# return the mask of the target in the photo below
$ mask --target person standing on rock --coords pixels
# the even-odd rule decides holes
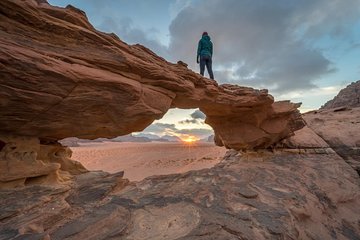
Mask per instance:
[[[209,75],[211,79],[214,79],[212,68],[213,45],[209,36],[207,32],[204,32],[201,39],[199,40],[197,52],[197,63],[200,63],[200,73],[203,77],[204,75],[205,65],[206,67]]]

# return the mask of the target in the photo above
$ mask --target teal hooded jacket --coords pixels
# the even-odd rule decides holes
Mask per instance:
[[[203,35],[198,44],[197,56],[204,56],[206,55],[212,57],[213,53],[213,45],[209,36],[207,35]]]

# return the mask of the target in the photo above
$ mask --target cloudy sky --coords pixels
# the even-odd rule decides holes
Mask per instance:
[[[59,6],[73,5],[85,11],[91,23],[98,29],[105,32],[114,32],[123,40],[130,44],[141,43],[171,62],[184,61],[195,71],[199,71],[196,62],[196,50],[198,41],[203,31],[207,31],[212,39],[214,46],[213,64],[215,79],[221,83],[229,83],[267,89],[278,100],[286,99],[303,103],[301,110],[305,111],[318,108],[328,100],[332,99],[340,89],[352,82],[360,80],[360,0],[279,0],[275,1],[263,0],[100,0],[48,0],[51,4]],[[170,133],[177,134],[189,134],[191,128],[198,138],[211,134],[210,128],[203,123],[203,115],[200,119],[193,116],[199,113],[195,110],[170,110],[164,118],[148,128],[148,132],[160,134]]]

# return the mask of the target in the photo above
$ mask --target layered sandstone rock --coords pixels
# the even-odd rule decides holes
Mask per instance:
[[[128,239],[136,240],[207,239],[345,239],[351,240],[360,238],[359,224],[360,220],[360,180],[355,171],[351,168],[335,153],[311,153],[306,154],[288,153],[281,151],[244,154],[231,150],[222,162],[213,168],[185,173],[150,177],[140,182],[129,183],[122,179],[122,174],[108,174],[100,172],[89,172],[75,177],[73,187],[60,187],[32,186],[26,188],[0,191],[0,239]]]
[[[319,136],[338,154],[351,166],[360,174],[360,107],[356,108],[338,108],[326,110],[315,111],[304,114],[303,116],[310,128]]]
[[[287,102],[274,102],[273,98],[267,91],[230,85],[219,85],[214,81],[206,79],[186,68],[186,63],[172,64],[157,56],[145,47],[138,45],[130,46],[120,40],[116,35],[99,32],[90,25],[86,17],[85,13],[71,6],[60,8],[51,6],[44,1],[13,1],[5,0],[0,2],[0,62],[1,66],[0,81],[0,132],[14,134],[20,136],[36,136],[42,141],[52,141],[70,137],[89,139],[104,137],[110,138],[142,130],[156,119],[160,119],[170,108],[198,108],[206,114],[206,122],[213,127],[216,135],[216,142],[229,148],[240,149],[266,148],[283,139],[292,135],[295,130],[302,128],[304,124],[297,109],[300,105]]]
[[[75,175],[88,172],[80,163],[70,159],[72,153],[70,149],[61,145],[58,143],[41,143],[38,138],[32,137],[22,137],[11,135],[0,135],[0,143],[2,143],[0,150],[0,189],[5,188],[21,187],[36,184],[43,184],[58,185],[66,182],[72,178],[72,175]]]
[[[37,159],[37,155],[40,150],[40,145],[38,139],[31,137],[23,137],[5,136],[1,136],[0,142],[4,143],[4,147],[0,151],[0,188],[7,187],[11,187],[24,186],[26,180],[30,179],[34,179],[35,177],[56,175],[56,173],[60,168],[60,164],[54,163],[45,164],[44,162]]]

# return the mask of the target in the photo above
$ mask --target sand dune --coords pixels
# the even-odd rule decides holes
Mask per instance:
[[[194,170],[205,168],[210,168],[220,161],[226,152],[225,148],[216,146],[212,143],[195,143],[190,145],[182,143],[126,143],[106,142],[104,143],[84,143],[79,147],[72,147],[73,154],[72,158],[82,163],[88,170],[102,170],[113,173],[120,171],[125,171],[125,177],[132,181],[137,181],[149,176],[184,172]]]

